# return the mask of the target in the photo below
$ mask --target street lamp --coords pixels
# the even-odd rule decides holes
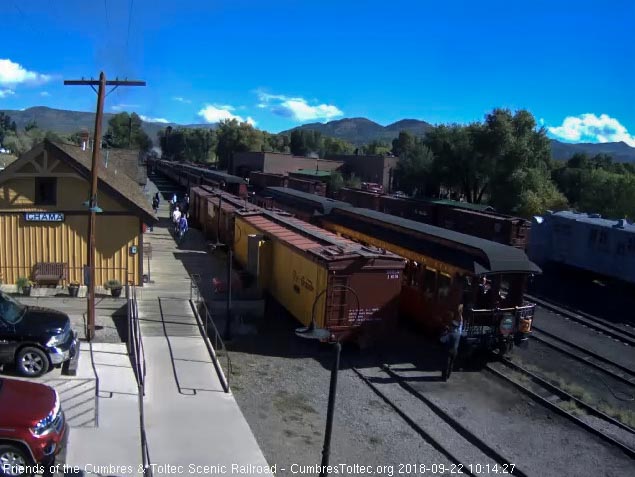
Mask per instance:
[[[337,385],[337,380],[339,368],[341,349],[341,344],[338,337],[334,344],[335,350],[335,354],[331,370],[326,426],[322,454],[320,472],[319,476],[324,477],[328,476],[328,469],[330,454],[330,446]],[[330,339],[332,333],[327,329],[318,327],[315,320],[315,311],[318,300],[326,293],[327,289],[323,289],[316,297],[313,303],[311,322],[308,327],[297,328],[295,332],[298,337],[323,341]],[[332,289],[341,289],[352,292],[356,300],[357,310],[355,319],[353,326],[357,323],[360,309],[360,305],[359,298],[355,290],[350,287],[343,285],[335,285]]]

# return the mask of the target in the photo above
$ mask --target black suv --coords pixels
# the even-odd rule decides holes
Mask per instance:
[[[51,366],[60,365],[73,357],[77,351],[77,335],[71,328],[70,319],[67,314],[52,309],[23,305],[5,293],[0,292],[0,365],[14,363],[17,370],[20,374],[30,377],[40,376],[48,371]]]

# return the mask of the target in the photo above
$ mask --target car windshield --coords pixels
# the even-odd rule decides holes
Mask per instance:
[[[26,307],[18,302],[10,296],[0,291],[0,318],[6,322],[13,324],[18,322],[21,318]]]

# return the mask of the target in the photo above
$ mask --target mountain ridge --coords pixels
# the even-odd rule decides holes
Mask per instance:
[[[405,130],[417,136],[423,136],[433,126],[429,123],[416,119],[403,119],[384,126],[367,118],[359,117],[355,118],[345,118],[324,123],[309,123],[278,133],[287,134],[294,130],[316,130],[327,136],[343,139],[357,146],[376,140],[388,142],[397,137],[400,131]],[[66,134],[70,134],[83,129],[94,130],[94,112],[73,111],[51,108],[42,105],[21,110],[0,110],[9,115],[19,128],[23,128],[29,121],[35,121],[41,129]],[[566,143],[551,138],[552,157],[557,160],[566,160],[578,152],[592,155],[603,153],[610,154],[617,162],[635,162],[635,149],[623,142],[599,143]],[[218,124],[185,124],[142,121],[142,128],[156,144],[157,133],[165,127],[204,128],[215,129]],[[106,124],[116,113],[104,113],[104,120]]]

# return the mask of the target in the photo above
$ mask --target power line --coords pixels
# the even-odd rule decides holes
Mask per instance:
[[[135,0],[130,0],[129,14],[128,25],[127,34],[126,47],[126,51],[128,51],[129,40],[130,34],[131,21],[132,17],[132,12],[134,1]]]
[[[105,19],[106,21],[107,30],[107,34],[110,29],[109,22],[107,4],[107,0],[104,0]]]

